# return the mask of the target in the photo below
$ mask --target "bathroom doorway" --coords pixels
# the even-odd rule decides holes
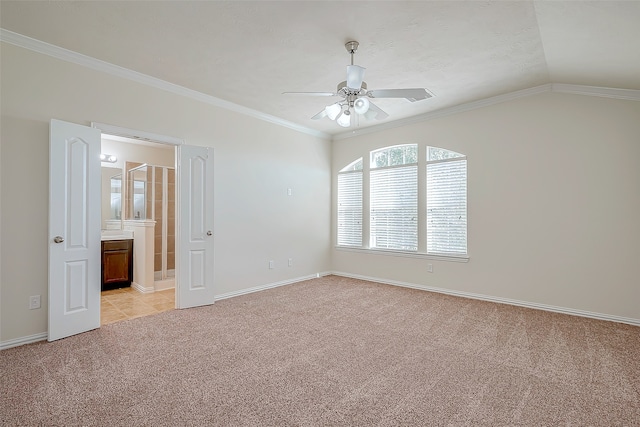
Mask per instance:
[[[149,142],[159,142],[170,146],[176,175],[176,251],[174,307],[182,309],[210,305],[215,303],[213,215],[214,165],[213,148],[187,145],[180,139],[93,122],[90,127],[51,118],[49,149],[49,200],[56,200],[49,207],[48,303],[49,307],[48,340],[53,341],[100,327],[101,298],[100,291],[106,276],[105,250],[101,251],[107,240],[122,240],[110,248],[120,257],[127,256],[137,250],[153,247],[155,221],[134,220],[130,224],[123,219],[124,209],[113,209],[120,214],[120,219],[110,217],[111,199],[105,202],[106,220],[121,225],[117,230],[101,225],[101,161],[118,162],[116,154],[101,153],[101,134],[125,136]],[[155,276],[152,250],[146,250],[141,263],[129,262],[128,267],[139,266],[138,278],[123,271],[116,278],[119,283],[130,278],[155,292]],[[120,178],[120,201],[124,204],[126,188],[124,174]],[[135,233],[133,226],[147,227],[149,232]],[[133,239],[144,239],[144,244],[129,245]],[[104,270],[101,276],[101,260]]]
[[[117,286],[113,289],[103,288],[101,295],[101,325],[127,319],[155,314],[175,308],[176,189],[175,146],[105,134],[102,134],[101,151],[104,159],[102,163],[102,239],[133,239],[133,273],[129,285]]]

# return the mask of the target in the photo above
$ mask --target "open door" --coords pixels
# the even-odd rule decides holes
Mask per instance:
[[[178,163],[177,174],[177,227],[179,246],[179,251],[176,255],[177,269],[177,281],[176,304],[177,308],[185,308],[213,304],[214,300],[213,275],[213,252],[214,248],[213,231],[213,149],[205,147],[198,147],[183,145],[178,147],[177,159]]]
[[[49,224],[48,331],[48,340],[52,341],[100,327],[100,199],[101,195],[100,164],[101,131],[97,129],[51,119],[50,128],[49,184]]]

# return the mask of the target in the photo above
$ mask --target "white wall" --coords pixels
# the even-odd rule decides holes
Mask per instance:
[[[336,141],[333,147],[333,176],[352,160],[378,147],[406,143],[432,144],[466,154],[468,158],[468,237],[469,263],[462,263],[366,254],[332,250],[332,265],[334,271],[454,291],[458,291],[640,320],[640,103],[636,102],[547,92],[539,95],[403,127]],[[427,273],[427,263],[433,263],[434,273]],[[332,235],[336,234],[334,212]]]
[[[1,216],[0,343],[47,332],[48,151],[49,121],[54,118],[89,126],[92,121],[184,139],[187,144],[213,147],[215,160],[214,184],[215,282],[216,295],[298,278],[329,270],[330,226],[330,142],[157,89],[85,68],[7,44],[2,44],[1,79],[1,162],[0,180]],[[42,294],[43,308],[36,310],[28,310],[28,296]],[[268,270],[268,260],[276,260],[276,269]],[[288,257],[294,258],[294,267],[285,267]],[[292,188],[293,196],[287,196],[287,188]]]

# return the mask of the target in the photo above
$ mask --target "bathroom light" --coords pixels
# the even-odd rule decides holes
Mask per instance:
[[[106,154],[102,153],[101,155],[100,153],[100,158],[101,162],[105,162],[114,163],[117,161],[117,157],[114,155]]]

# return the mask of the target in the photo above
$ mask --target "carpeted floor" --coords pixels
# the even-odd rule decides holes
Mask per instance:
[[[404,426],[640,426],[640,327],[491,303],[331,276],[217,302],[214,306],[172,311],[111,324],[96,330],[51,343],[38,343],[0,351],[0,423],[7,426]]]

